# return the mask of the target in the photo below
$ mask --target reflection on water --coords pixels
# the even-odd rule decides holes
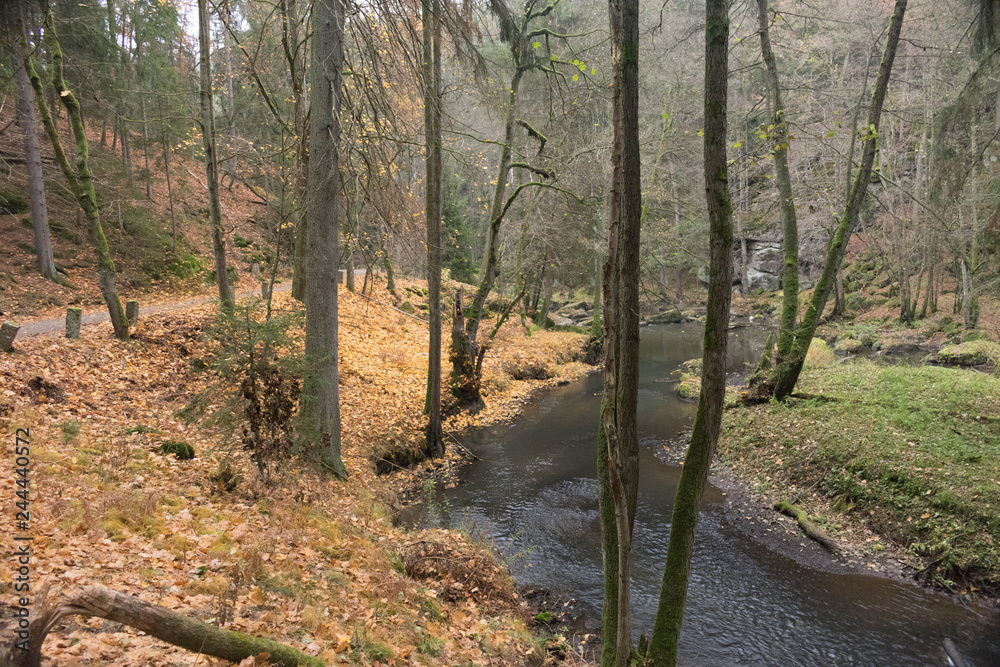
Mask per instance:
[[[712,486],[706,493],[698,532],[681,648],[683,665],[947,665],[940,647],[944,636],[953,637],[975,666],[1000,665],[1000,617],[983,609],[976,613],[917,587],[871,577],[814,571],[760,546],[726,523],[721,492]],[[467,436],[464,442],[484,460],[469,467],[460,486],[442,493],[456,521],[471,522],[500,548],[519,583],[572,594],[596,613],[601,603],[602,581],[595,455],[601,376],[597,374],[549,392],[527,408],[515,425],[479,430]],[[641,481],[635,533],[632,600],[635,630],[652,629],[679,469],[664,464],[653,456],[653,447],[687,427],[696,406],[676,399],[674,383],[663,382],[683,361],[700,355],[701,339],[698,325],[667,325],[642,330],[639,405],[641,452]],[[735,329],[730,336],[730,371],[739,371],[759,357],[764,336],[758,329]],[[412,508],[404,520],[419,521],[420,508]]]

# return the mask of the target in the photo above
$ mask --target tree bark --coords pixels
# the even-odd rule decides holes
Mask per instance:
[[[47,280],[58,281],[50,233],[40,149],[37,133],[37,119],[35,107],[35,95],[23,62],[17,62],[15,66],[20,95],[17,107],[17,121],[24,134],[24,138],[29,195],[34,236],[34,244],[39,271]]]
[[[207,0],[198,0],[200,68],[201,125],[205,157],[207,186],[209,195],[209,208],[217,284],[220,302],[223,309],[228,310],[233,307],[233,296],[230,288],[226,257],[225,236],[222,221],[219,187],[214,115],[214,106],[212,98],[212,80],[210,60],[209,14],[207,7]]]
[[[908,0],[897,0],[892,15],[885,47],[869,109],[868,122],[863,129],[864,133],[861,163],[852,186],[841,220],[829,244],[825,266],[801,323],[797,329],[792,348],[785,359],[777,363],[772,395],[779,400],[786,398],[793,390],[800,374],[807,352],[846,252],[847,245],[859,218],[860,209],[866,194],[877,150],[877,141],[882,110],[897,49],[906,6]]]
[[[425,152],[426,160],[425,212],[427,238],[427,268],[429,323],[428,373],[425,412],[429,416],[424,447],[425,454],[431,458],[443,455],[445,450],[441,420],[442,337],[441,328],[441,274],[442,252],[441,230],[442,208],[442,149],[441,122],[442,105],[441,68],[441,31],[440,0],[422,0],[423,45],[423,60],[422,75],[424,91]]]
[[[88,235],[95,252],[99,287],[109,311],[109,315],[116,337],[126,341],[129,336],[127,320],[116,287],[116,270],[100,220],[97,198],[89,165],[89,147],[83,124],[80,106],[74,94],[66,88],[63,76],[63,55],[51,13],[46,4],[44,16],[45,37],[52,59],[51,75],[53,89],[65,107],[76,145],[77,165],[72,167],[61,143],[58,132],[44,97],[41,80],[36,71],[23,27],[21,31],[23,63],[35,94],[35,99],[44,127],[52,145],[55,157],[87,221]]]
[[[778,362],[790,352],[794,338],[798,308],[798,244],[796,212],[789,170],[787,149],[790,140],[788,132],[775,58],[770,42],[767,0],[757,0],[762,55],[766,68],[766,78],[771,102],[773,131],[772,140],[772,151],[774,158],[776,179],[779,196],[779,206],[783,240],[782,244],[784,264],[782,287],[783,291],[782,312],[777,345],[777,358]]]
[[[4,663],[13,667],[40,667],[42,655],[42,645],[46,636],[63,617],[74,615],[102,618],[134,628],[168,643],[198,653],[237,663],[249,657],[268,653],[271,665],[286,667],[323,667],[324,662],[278,642],[223,629],[125,594],[98,587],[88,587],[62,603],[54,605],[45,597],[36,598],[36,610],[29,630],[30,638],[27,650],[13,646]]]
[[[292,297],[304,302],[306,277],[304,267],[304,260],[306,253],[307,223],[308,218],[305,203],[307,195],[308,165],[308,134],[306,124],[306,105],[304,92],[304,70],[299,40],[299,17],[297,0],[283,0],[285,21],[285,29],[283,33],[283,45],[290,72],[294,110],[294,121],[298,144],[296,183],[296,200],[299,204],[296,222],[296,232],[293,256],[293,276]]]
[[[160,137],[164,163],[164,172],[167,188],[168,202],[170,214],[172,235],[172,251],[175,255],[177,251],[177,229],[172,190],[169,159],[170,149],[164,127],[162,103],[161,101],[158,108],[161,119],[161,132]]]
[[[140,103],[142,118],[143,146],[144,161],[146,174],[146,197],[151,202],[153,201],[152,182],[152,173],[150,168],[149,149],[149,137],[146,113],[145,101],[143,98]]]
[[[313,443],[319,443],[322,463],[334,475],[344,478],[347,474],[341,459],[341,424],[339,400],[338,333],[339,214],[338,195],[340,191],[339,164],[340,115],[342,82],[342,41],[344,12],[341,0],[318,0],[314,3],[311,66],[312,107],[309,146],[311,165],[308,193],[308,216],[306,305],[306,375],[302,397],[303,432]]]
[[[733,228],[732,208],[728,186],[727,151],[727,86],[729,31],[728,0],[706,0],[706,56],[704,118],[704,175],[710,227],[710,282],[704,336],[704,354],[701,392],[691,438],[674,502],[666,563],[656,619],[647,654],[652,664],[671,667],[676,665],[682,620],[690,573],[690,565],[700,504],[720,431],[724,397],[728,323],[731,297]]]
[[[609,5],[612,66],[613,70],[612,99],[613,117],[612,176],[608,207],[608,255],[605,262],[603,279],[604,309],[604,389],[598,438],[598,463],[599,495],[605,580],[604,589],[602,666],[627,667],[631,656],[630,590],[631,550],[639,476],[637,416],[639,327],[639,254],[642,207],[638,114],[638,0],[613,0]]]

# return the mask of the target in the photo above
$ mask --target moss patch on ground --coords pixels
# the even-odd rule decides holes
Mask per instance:
[[[1000,415],[1000,379],[983,373],[940,367],[884,367],[863,361],[803,371],[798,390],[814,398],[727,410],[719,453],[739,475],[755,480],[757,491],[782,494],[826,519],[826,527],[850,541],[851,534],[872,532],[863,549],[879,551],[892,547],[927,579],[956,592],[1000,593]]]

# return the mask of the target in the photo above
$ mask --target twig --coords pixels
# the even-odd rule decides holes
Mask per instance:
[[[474,460],[481,461],[482,459],[478,456],[473,453],[452,435],[448,433],[445,433],[446,436],[450,438],[453,442],[469,456]]]

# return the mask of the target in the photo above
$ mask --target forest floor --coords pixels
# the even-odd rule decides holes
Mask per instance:
[[[342,288],[340,318],[343,457],[351,477],[343,484],[321,477],[311,465],[292,459],[273,467],[267,484],[240,444],[240,435],[219,426],[184,422],[177,414],[193,396],[208,396],[217,413],[236,390],[211,369],[222,353],[210,334],[217,318],[211,303],[143,317],[129,343],[114,340],[108,322],[84,327],[81,340],[68,340],[59,333],[17,338],[15,353],[0,356],[0,419],[6,456],[13,457],[16,428],[30,428],[32,587],[49,580],[64,594],[88,585],[114,589],[228,628],[281,641],[335,664],[386,665],[540,665],[555,660],[553,651],[569,664],[582,664],[560,637],[535,627],[531,610],[485,545],[454,531],[411,532],[391,525],[399,488],[410,486],[413,479],[456,469],[462,453],[452,446],[446,457],[388,477],[376,477],[371,453],[388,439],[413,447],[422,435],[428,333],[423,323]],[[566,332],[539,332],[527,337],[519,325],[509,321],[500,331],[483,368],[487,408],[475,416],[459,413],[447,419],[446,431],[513,418],[534,390],[590,371],[579,359],[585,336]],[[111,622],[72,617],[45,643],[45,665],[221,665]],[[197,457],[186,461],[161,453],[162,444],[183,441],[193,446]],[[301,309],[286,293],[275,296],[276,315],[301,319]],[[0,595],[13,600],[11,560],[0,562]],[[14,506],[16,488],[13,474],[0,483],[0,493]],[[3,534],[16,533],[13,509],[0,518]],[[538,380],[515,380],[522,368],[545,369]],[[219,473],[227,469],[238,483],[230,492]],[[301,343],[301,325],[288,329],[294,347]],[[4,604],[0,621],[9,627],[14,609]],[[416,303],[420,284],[401,283]],[[389,303],[390,297],[379,284],[374,297]]]
[[[822,548],[806,539],[793,520],[772,510],[775,502],[787,501],[802,507],[815,523],[841,546],[836,560],[852,569],[923,582],[962,598],[1000,605],[1000,378],[997,374],[1000,328],[997,303],[984,299],[979,330],[964,333],[958,316],[951,316],[951,294],[945,294],[939,312],[908,327],[897,324],[893,313],[883,303],[846,321],[825,326],[819,331],[831,345],[816,341],[794,396],[789,401],[746,407],[733,399],[725,414],[719,449],[719,475],[729,479],[733,512],[754,536],[816,567],[832,561]],[[942,347],[941,359],[956,350],[982,353],[973,369],[935,365]]]

